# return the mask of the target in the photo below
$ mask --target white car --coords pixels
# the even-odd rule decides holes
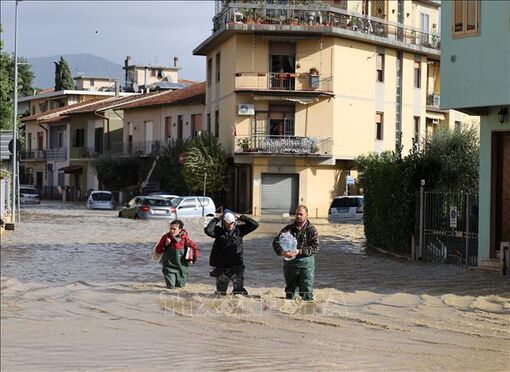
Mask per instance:
[[[363,196],[336,196],[333,200],[329,209],[328,214],[328,220],[331,222],[354,221],[362,221],[363,217],[364,205],[364,200]]]
[[[87,200],[86,204],[89,209],[111,209],[109,210],[115,209],[115,201],[112,192],[108,191],[92,191]]]
[[[210,197],[196,196],[182,196],[175,198],[171,199],[171,203],[172,207],[176,214],[176,218],[197,217],[214,217],[215,215],[216,207],[214,201]]]
[[[40,204],[40,195],[38,190],[34,187],[30,185],[21,185],[19,190],[20,200],[20,204]]]

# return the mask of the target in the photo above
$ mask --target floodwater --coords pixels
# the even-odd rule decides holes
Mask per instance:
[[[116,211],[88,211],[80,204],[46,202],[39,206],[22,209],[22,222],[2,236],[1,263],[1,371],[98,369],[115,370],[270,370],[298,369],[311,370],[368,369],[411,370],[506,370],[510,369],[510,280],[498,274],[468,272],[459,267],[406,262],[366,251],[362,224],[329,224],[326,220],[312,219],[320,233],[320,250],[316,263],[315,302],[283,300],[282,260],[272,252],[271,242],[277,232],[288,222],[289,218],[259,218],[260,228],[245,238],[246,285],[251,297],[229,296],[221,298],[214,296],[214,279],[209,276],[208,258],[212,242],[203,232],[204,220],[185,220],[185,227],[201,249],[201,256],[192,269],[186,289],[166,290],[159,265],[149,258],[153,245],[167,229],[168,222],[119,219]]]

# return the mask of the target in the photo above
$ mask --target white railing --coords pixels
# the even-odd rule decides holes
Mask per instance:
[[[253,136],[237,136],[235,143],[235,153],[248,153],[271,154],[301,154],[330,156],[332,151],[332,138],[289,136],[263,135],[255,135]]]

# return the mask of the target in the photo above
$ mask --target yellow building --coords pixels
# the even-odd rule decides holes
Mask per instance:
[[[421,141],[437,127],[459,125],[463,118],[439,109],[440,89],[439,62],[440,58],[439,1],[351,1],[353,0],[246,2],[217,1],[212,35],[193,50],[195,55],[203,55],[207,57],[206,128],[216,135],[233,158],[234,168],[231,181],[232,204],[240,211],[250,211],[255,214],[292,212],[299,203],[309,206],[311,216],[326,217],[332,197],[345,193],[345,179],[353,167],[355,158],[362,154],[395,149],[401,145],[405,154],[413,147],[413,141]]]

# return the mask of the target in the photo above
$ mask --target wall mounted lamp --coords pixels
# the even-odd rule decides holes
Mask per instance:
[[[506,121],[506,120],[508,113],[507,108],[502,106],[499,111],[497,115],[498,115],[498,119],[501,125],[502,124]]]

